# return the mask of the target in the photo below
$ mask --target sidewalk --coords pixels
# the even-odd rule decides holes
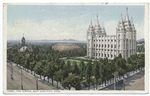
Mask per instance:
[[[125,77],[125,79],[130,77],[140,72],[141,72],[138,68],[136,73],[136,71],[132,71],[125,74],[124,74],[124,78],[123,77],[123,76],[120,76],[120,79],[119,77],[115,79],[117,80],[115,81],[118,81],[123,80]],[[106,87],[104,81],[102,84],[98,85],[97,86],[97,90],[101,90],[113,84],[114,84],[114,78],[111,78],[111,82],[110,84],[110,79],[106,81]],[[46,82],[47,80],[48,82],[48,78],[46,75],[45,80],[44,82],[44,76],[43,77],[42,75],[40,80],[43,82],[47,83],[48,84],[52,86],[52,85]],[[59,90],[68,90],[64,88],[60,82],[58,82],[58,86],[62,89]],[[95,85],[90,85],[90,90],[96,90],[96,85],[94,84]],[[33,74],[34,74],[34,70],[33,72],[32,70],[32,74],[31,73],[31,70],[28,69],[29,73],[27,71],[28,74],[33,76],[34,76]],[[83,85],[81,90],[88,90],[88,87],[85,87]],[[57,83],[54,79],[53,82],[53,84],[57,85]],[[49,77],[49,82],[52,83],[52,79],[50,78]],[[39,75],[35,73],[35,74],[35,76],[36,76],[39,77],[40,77],[40,75]],[[13,63],[14,64],[12,65],[17,67],[17,64]],[[23,68],[24,67],[18,64],[19,67]],[[145,70],[143,67],[142,70]],[[26,72],[25,69],[24,72]],[[56,86],[55,88],[57,89]]]
[[[120,80],[119,77],[115,79],[117,80],[115,81],[119,81],[125,79],[123,78],[127,79],[128,78],[135,75],[135,74],[139,74],[137,73],[141,72],[138,68],[136,73],[136,71],[132,71],[125,74],[124,74],[124,78],[123,77],[123,76],[120,76]],[[114,78],[111,78],[111,82],[110,84],[110,79],[106,81],[106,87],[104,81],[102,84],[98,85],[97,86],[97,90],[101,90],[109,86],[114,84]],[[90,90],[96,90],[96,85],[90,85]],[[82,87],[82,90],[88,90],[88,87]],[[142,71],[146,69],[142,68]],[[128,74],[128,77],[127,76]]]

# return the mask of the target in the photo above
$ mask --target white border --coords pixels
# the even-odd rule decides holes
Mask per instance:
[[[28,94],[37,93],[47,94],[48,93],[90,93],[88,94],[95,93],[122,93],[120,94],[125,93],[148,93],[149,89],[149,69],[148,71],[149,67],[149,40],[148,42],[149,38],[149,32],[148,34],[149,30],[149,4],[147,3],[142,2],[140,3],[41,3],[43,4],[39,3],[10,3],[4,4],[3,15],[4,16],[3,21],[3,26],[4,24],[3,29],[3,56],[4,58],[5,57],[4,59],[3,57],[3,62],[4,66],[3,64],[3,92],[9,94],[13,93],[17,94],[21,92],[8,92],[6,89],[6,83],[8,82],[4,82],[5,81],[7,81],[7,77],[6,79],[7,73],[6,73],[7,71],[6,66],[6,62],[5,63],[4,61],[6,61],[6,57],[7,56],[6,51],[7,47],[6,49],[7,39],[7,6],[5,5],[144,5],[145,7],[145,15],[144,30],[145,46],[145,52],[146,50],[145,55],[145,91],[135,91],[137,90],[129,91],[112,91],[114,90],[106,91],[96,91],[90,90],[82,91],[84,90],[78,91],[70,91],[66,90],[60,91],[62,90],[57,91],[47,92],[40,92],[40,89],[39,92],[23,92],[22,90],[21,94],[28,93]]]

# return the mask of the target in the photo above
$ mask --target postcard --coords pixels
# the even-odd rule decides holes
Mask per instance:
[[[149,17],[149,7],[148,3],[142,3],[137,3],[33,3],[3,3],[3,25],[4,30],[3,35],[4,40],[3,41],[4,57],[3,61],[3,90],[5,94],[9,94],[44,93],[50,94],[55,93],[63,94],[64,93],[103,93],[148,93],[149,87],[149,76],[148,72],[149,64],[149,47],[148,43]]]

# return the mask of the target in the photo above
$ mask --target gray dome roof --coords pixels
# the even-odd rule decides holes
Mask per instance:
[[[24,46],[20,48],[19,51],[20,52],[30,51],[29,52],[33,51],[32,48],[28,48],[27,46]]]

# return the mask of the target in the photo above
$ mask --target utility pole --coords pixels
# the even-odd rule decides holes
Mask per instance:
[[[38,78],[36,78],[36,87],[38,91]]]
[[[116,73],[114,71],[114,91],[116,89],[115,86],[115,79]]]
[[[11,78],[13,81],[13,66],[12,62],[10,62],[11,64]]]
[[[124,91],[125,89],[125,77],[124,79]]]
[[[23,91],[23,79],[22,68],[21,69],[21,88]]]

